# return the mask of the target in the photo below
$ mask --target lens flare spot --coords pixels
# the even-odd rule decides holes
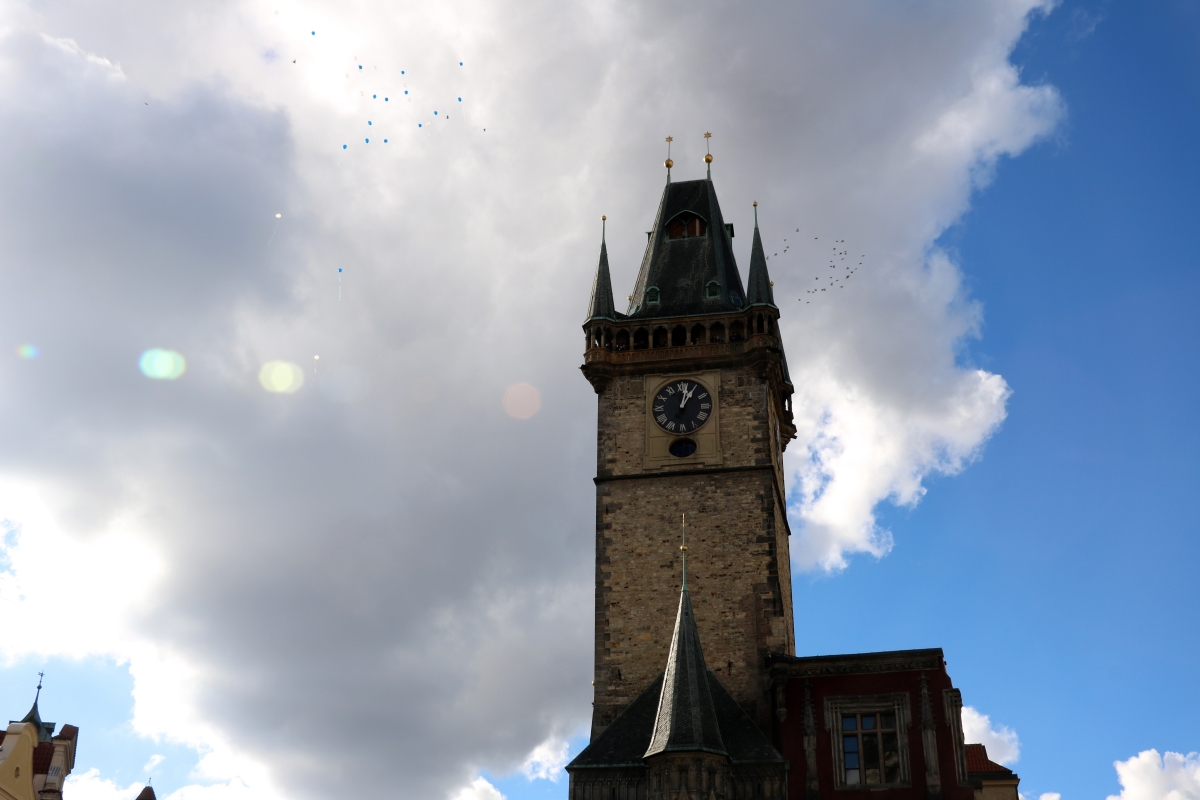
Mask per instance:
[[[16,349],[17,357],[28,360],[36,359],[39,355],[40,352],[38,347],[32,344],[21,344]]]
[[[304,372],[299,366],[287,361],[276,360],[265,363],[260,370],[258,378],[264,390],[275,393],[292,393],[300,389],[304,381]]]
[[[527,383],[522,382],[511,385],[505,390],[502,402],[507,415],[517,419],[529,419],[537,413],[541,405],[541,399],[539,391],[533,386]]]
[[[139,369],[146,377],[156,380],[174,380],[178,378],[185,372],[186,364],[184,357],[179,353],[175,351],[157,348],[153,348],[144,352],[139,359]]]

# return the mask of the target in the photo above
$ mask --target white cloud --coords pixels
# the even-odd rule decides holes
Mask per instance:
[[[165,760],[165,756],[158,754],[153,754],[143,767],[143,771],[148,773],[152,772]]]
[[[458,790],[451,796],[451,800],[505,800],[505,796],[494,786],[482,777],[478,777],[468,785]]]
[[[73,774],[67,777],[63,795],[68,795],[74,800],[134,800],[143,788],[143,784],[136,783],[124,788],[117,786],[113,781],[101,777],[98,769],[92,768],[85,772]]]
[[[1039,800],[1061,800],[1061,793],[1048,792],[1039,795]]]
[[[963,732],[966,742],[983,744],[986,748],[989,759],[1002,765],[1011,767],[1020,759],[1020,745],[1017,733],[1005,725],[993,725],[989,716],[981,713],[971,706],[963,706],[962,711],[962,722]],[[1048,800],[1043,796],[1042,800]]]
[[[574,369],[603,212],[618,297],[631,285],[662,180],[660,138],[674,133],[677,178],[702,176],[703,131],[713,129],[714,176],[727,218],[745,232],[754,198],[769,243],[802,225],[815,236],[844,238],[869,256],[859,283],[823,305],[798,304],[814,255],[799,246],[770,263],[781,305],[801,438],[788,452],[797,564],[837,568],[854,552],[885,554],[892,540],[874,521],[878,502],[917,503],[926,475],[962,470],[1005,417],[1005,379],[961,362],[961,342],[979,332],[983,311],[965,292],[957,264],[933,245],[998,162],[1051,131],[1062,110],[1052,89],[1023,85],[1007,58],[1037,3],[1007,0],[934,6],[874,17],[837,2],[704,6],[535,3],[279,4],[277,15],[249,2],[195,5],[184,26],[166,5],[134,3],[7,4],[0,46],[0,237],[5,246],[0,342],[37,344],[39,359],[0,358],[0,516],[17,526],[0,582],[4,657],[102,655],[130,665],[137,732],[191,745],[204,755],[189,794],[336,796],[350,774],[365,794],[449,795],[474,765],[555,776],[560,749],[537,750],[553,732],[586,725],[591,667],[593,391]],[[177,381],[148,381],[137,370],[138,355],[154,346],[181,352],[189,368]],[[273,359],[301,365],[306,380],[292,395],[263,392],[256,375]],[[505,386],[536,385],[541,407],[525,421],[504,413]],[[735,239],[744,273],[749,236]]]
[[[557,736],[551,736],[532,750],[522,765],[522,772],[528,780],[545,779],[557,782],[564,773],[564,768],[568,761],[569,744],[567,740]]]
[[[1161,755],[1153,748],[1126,760],[1113,762],[1122,788],[1120,795],[1110,795],[1107,800],[1200,800],[1200,752],[1193,752],[1186,755],[1168,751]]]

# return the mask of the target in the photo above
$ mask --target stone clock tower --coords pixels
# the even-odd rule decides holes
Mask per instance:
[[[602,244],[584,331],[586,348],[582,370],[598,394],[594,706],[592,728],[593,741],[658,676],[669,648],[680,595],[679,550],[681,517],[686,514],[689,546],[688,583],[708,668],[761,729],[770,729],[771,699],[768,657],[794,654],[793,612],[782,452],[795,433],[789,404],[792,393],[765,256],[755,220],[747,287],[743,287],[732,249],[734,226],[724,221],[711,178],[673,183],[668,178],[626,313],[615,310],[606,247]]]

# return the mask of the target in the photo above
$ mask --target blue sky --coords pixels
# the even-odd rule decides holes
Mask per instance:
[[[571,309],[582,308],[590,273],[595,246],[591,220],[607,209],[617,295],[630,280],[639,244],[636,235],[657,195],[658,172],[643,178],[637,170],[658,159],[659,127],[706,124],[673,107],[655,114],[621,107],[603,137],[571,139],[591,107],[573,106],[554,113],[538,110],[540,97],[559,97],[560,88],[542,62],[504,72],[504,85],[528,82],[530,89],[500,91],[480,77],[478,86],[530,114],[520,122],[566,142],[549,157],[532,145],[519,143],[518,124],[504,116],[500,99],[478,115],[491,121],[515,162],[506,193],[479,199],[475,183],[445,185],[421,176],[502,169],[488,159],[503,160],[465,136],[444,145],[423,143],[422,158],[434,166],[406,163],[395,171],[421,190],[405,212],[422,223],[380,235],[397,217],[389,191],[367,181],[380,169],[309,153],[348,136],[341,130],[362,115],[345,100],[326,104],[297,96],[257,97],[259,83],[272,88],[274,60],[254,58],[215,68],[197,56],[141,52],[96,20],[33,22],[9,8],[14,27],[75,38],[83,50],[122,63],[134,111],[144,96],[171,108],[150,130],[168,130],[205,114],[222,119],[232,150],[253,152],[263,138],[285,129],[288,145],[271,151],[285,166],[237,196],[262,205],[261,225],[247,236],[271,233],[276,208],[301,220],[293,231],[283,226],[274,242],[288,254],[281,265],[254,249],[252,257],[272,264],[213,278],[213,298],[200,298],[195,309],[156,321],[156,336],[189,343],[197,353],[181,386],[194,375],[208,393],[187,402],[210,413],[203,425],[140,429],[133,421],[111,428],[70,406],[45,430],[90,430],[123,439],[146,463],[176,465],[183,483],[211,485],[228,459],[287,478],[287,490],[256,478],[229,492],[193,496],[175,486],[157,487],[196,528],[163,512],[143,495],[125,504],[96,499],[107,490],[116,495],[139,481],[98,478],[130,469],[118,458],[75,459],[77,442],[11,455],[0,472],[43,482],[47,496],[64,500],[60,528],[78,523],[83,540],[130,516],[128,508],[144,509],[169,576],[149,607],[134,606],[116,636],[143,625],[136,641],[156,641],[168,655],[205,666],[193,706],[201,723],[188,722],[187,735],[174,740],[147,721],[135,726],[134,678],[126,661],[142,651],[132,645],[72,647],[65,644],[7,652],[10,661],[0,668],[0,694],[14,719],[27,711],[39,669],[47,673],[41,705],[44,718],[81,726],[78,774],[95,767],[117,794],[94,794],[85,799],[113,797],[145,778],[145,765],[157,754],[165,757],[153,772],[160,796],[194,783],[221,785],[233,772],[192,773],[206,745],[196,732],[216,731],[262,763],[278,766],[329,755],[309,748],[307,732],[342,713],[389,748],[420,750],[413,741],[428,737],[430,749],[446,750],[445,740],[462,744],[452,757],[429,756],[429,786],[454,786],[480,773],[511,800],[566,796],[566,781],[528,780],[518,766],[533,744],[548,736],[569,739],[571,756],[583,746],[580,722],[586,718],[587,606],[590,601],[590,417],[570,411],[591,400],[591,391],[575,372],[578,344],[531,345],[527,354],[426,350],[422,330],[444,329],[437,312],[412,306],[380,327],[400,337],[321,338],[282,318],[318,295],[329,303],[302,311],[315,327],[366,326],[371,311],[337,305],[322,284],[295,265],[353,264],[346,278],[348,303],[378,262],[390,269],[394,260],[410,258],[432,268],[406,277],[394,295],[374,287],[388,298],[449,296],[464,306],[462,326],[481,339],[501,340],[513,331],[487,318],[483,309],[509,301],[516,309],[512,316],[538,320],[534,332],[520,330],[524,341],[574,335],[577,314],[543,315],[539,290],[512,278],[564,276],[541,264],[574,258]],[[945,251],[959,270],[964,294],[983,309],[978,336],[954,341],[958,367],[1001,375],[1012,392],[999,428],[973,442],[964,470],[947,476],[928,468],[918,476],[925,490],[916,504],[895,505],[882,496],[871,501],[878,531],[890,531],[894,546],[880,558],[863,551],[862,539],[840,551],[847,561],[845,569],[797,571],[794,582],[798,650],[801,655],[942,646],[964,701],[1020,736],[1020,759],[1014,764],[1027,799],[1058,792],[1066,800],[1112,796],[1121,790],[1113,764],[1150,748],[1187,754],[1200,749],[1195,723],[1200,707],[1195,678],[1200,669],[1196,608],[1200,608],[1200,501],[1195,488],[1200,482],[1200,378],[1200,239],[1197,235],[1200,183],[1200,2],[1064,2],[1046,14],[1035,11],[1007,58],[1019,68],[1023,85],[1055,87],[1064,112],[1046,136],[1030,136],[997,160],[966,205],[953,212],[928,212],[946,228],[924,246]],[[336,376],[338,354],[359,347],[378,362],[373,385],[393,391],[378,406],[391,410],[394,397],[414,390],[384,375],[398,364],[421,373],[447,396],[470,364],[497,398],[503,386],[520,378],[540,386],[546,409],[524,428],[503,417],[496,402],[489,443],[464,434],[449,448],[425,439],[392,410],[357,417],[352,413],[250,411],[218,397],[207,377],[234,369],[198,352],[205,339],[238,342],[230,350],[283,354],[298,361],[320,348]],[[716,161],[723,205],[742,207],[774,179],[762,153],[785,153],[799,145],[776,132],[794,118],[770,116],[786,92],[757,77],[746,85],[763,94],[701,108],[711,117],[744,115],[748,121]],[[508,282],[456,275],[456,264],[486,262],[491,246],[452,243],[458,227],[438,228],[424,238],[421,226],[457,213],[462,206],[495,227],[512,226],[509,251],[520,251],[495,268]],[[518,488],[486,466],[496,452],[512,451],[546,466],[540,490]],[[327,490],[330,512],[320,531],[332,531],[356,558],[344,563],[316,545],[323,537],[304,527],[305,501]],[[562,178],[545,161],[575,166],[580,153],[604,155],[626,172],[609,179],[585,171]],[[442,712],[425,710],[425,694],[458,708],[470,708],[460,732],[435,726]],[[353,29],[373,25],[371,13],[361,9],[338,30],[356,60],[369,48]],[[233,522],[239,508],[248,528],[270,526],[272,514],[289,514],[280,540],[260,540]],[[166,181],[177,180],[181,195],[203,197],[189,182],[210,169],[202,159],[178,174],[166,168]],[[494,685],[465,668],[443,666],[486,658],[512,680]],[[292,672],[283,667],[309,658],[308,624],[331,665]],[[149,244],[151,261],[207,245],[180,233],[181,243]],[[601,74],[628,88],[606,54],[582,54],[601,66],[579,70],[590,80]],[[56,331],[48,311],[31,328],[5,322],[4,340],[25,341],[29,330]],[[216,464],[213,474],[171,460],[171,448],[186,449],[194,439],[199,461]],[[458,470],[430,453],[437,448],[472,454],[482,466]],[[151,292],[157,272],[126,275],[118,293]],[[800,217],[812,199],[778,190],[778,203],[763,203],[764,221],[787,200],[794,200]],[[146,406],[136,406],[143,419],[175,409],[164,390]],[[800,312],[783,307],[784,334],[810,331]],[[223,556],[236,550],[251,576],[243,584],[221,572],[238,572]],[[199,327],[186,320],[213,318],[212,307],[237,320],[237,325]],[[314,7],[299,13],[305,30],[337,15]],[[455,52],[486,52],[487,40],[464,34]],[[137,125],[111,109],[120,103],[104,95],[114,131]],[[529,708],[529,722],[512,723],[513,708],[493,698],[510,694],[517,709]],[[379,537],[356,544],[346,532],[357,526],[380,530]],[[8,400],[11,419],[26,401],[30,420],[39,404],[22,395]],[[225,430],[254,445],[248,456],[214,432]],[[386,481],[408,482],[413,492],[391,502]],[[544,242],[539,216],[570,232]],[[546,29],[565,37],[569,25],[546,10]],[[310,482],[301,465],[312,462],[335,465]],[[16,424],[4,433],[12,453],[25,445]],[[603,144],[616,135],[644,139],[654,146]],[[430,635],[422,620],[454,633],[449,644]],[[55,364],[53,347],[45,348],[35,367],[50,369]],[[803,180],[803,170],[793,165],[780,170],[793,185]],[[454,78],[431,80],[440,89],[465,92]],[[268,658],[238,645],[242,638],[276,654]],[[349,754],[336,767],[348,774],[362,766]],[[509,219],[499,208],[524,204],[530,211]],[[41,64],[18,44],[9,58]],[[801,139],[820,152],[823,132],[818,130]],[[291,439],[274,439],[274,431],[307,426]],[[439,678],[469,688],[458,694],[440,689]],[[771,268],[781,287],[791,288],[778,260]],[[357,387],[365,359],[347,365]],[[164,446],[141,450],[149,429]],[[355,669],[369,658],[398,667]],[[388,641],[379,653],[351,641]],[[450,671],[444,676],[419,662],[426,657]],[[781,70],[791,63],[786,53],[768,56]],[[342,210],[315,212],[327,196]],[[374,563],[390,565],[391,573],[372,578]],[[549,194],[555,207],[538,205],[532,194]],[[15,505],[0,514],[24,526]],[[260,608],[276,608],[276,616],[256,622]],[[263,687],[271,681],[290,688],[275,695]],[[429,588],[462,582],[474,591]],[[807,350],[792,347],[792,371]],[[388,448],[403,448],[396,459],[375,454]],[[85,152],[77,163],[108,163]],[[43,119],[27,111],[36,126],[63,122]],[[475,392],[474,378],[455,397]],[[295,644],[288,637],[292,622],[300,632]],[[247,50],[265,48],[256,34]],[[111,396],[125,403],[125,384]],[[360,584],[382,588],[377,594],[359,590]],[[305,127],[304,114],[325,127]],[[822,13],[812,12],[819,38]],[[493,598],[472,606],[475,593]],[[850,127],[864,118],[847,112]],[[13,385],[24,378],[10,366]],[[242,250],[228,263],[242,266]],[[332,472],[346,470],[345,486]],[[880,228],[893,219],[880,211]],[[69,459],[92,464],[90,473]],[[230,528],[229,540],[219,540],[222,528]],[[859,85],[846,78],[847,94]],[[364,462],[361,474],[348,465]],[[418,531],[411,539],[395,532]],[[337,663],[340,651],[351,664]],[[159,163],[174,163],[169,152]],[[15,256],[5,267],[15,272]],[[396,770],[417,769],[407,762]]]

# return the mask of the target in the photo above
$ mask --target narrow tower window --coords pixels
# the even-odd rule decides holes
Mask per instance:
[[[657,287],[653,286],[646,289],[646,303],[649,305],[659,304],[660,300],[660,291]]]
[[[706,286],[706,298],[716,298],[720,296],[720,285],[716,280],[708,282]]]
[[[699,237],[706,234],[707,226],[704,220],[692,214],[681,214],[668,223],[667,230],[668,239],[673,240],[677,239]]]

